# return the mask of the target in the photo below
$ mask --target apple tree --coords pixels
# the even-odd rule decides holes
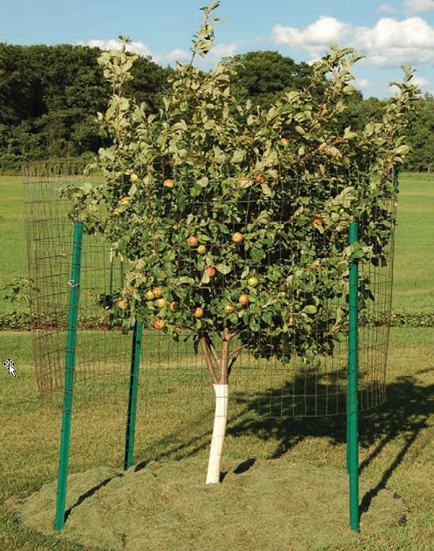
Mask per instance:
[[[394,221],[387,204],[396,201],[398,191],[393,178],[409,149],[403,133],[418,91],[411,83],[412,68],[404,68],[405,76],[398,93],[387,102],[382,123],[370,123],[358,134],[349,127],[336,136],[334,120],[344,111],[353,92],[351,66],[362,57],[353,49],[335,46],[313,65],[311,80],[303,89],[287,91],[269,110],[253,109],[251,101],[239,105],[230,93],[229,75],[236,75],[236,63],[220,64],[205,74],[192,65],[196,55],[203,57],[213,48],[215,15],[210,13],[220,5],[217,1],[204,8],[203,23],[193,42],[191,62],[177,65],[176,74],[170,77],[171,90],[158,114],[149,114],[145,103],[137,105],[122,93],[137,55],[127,50],[130,40],[122,36],[123,49],[104,52],[98,60],[113,91],[106,114],[98,114],[102,133],[112,138],[113,146],[99,150],[99,156],[87,169],[103,171],[104,184],[65,188],[64,193],[73,200],[72,219],[84,221],[87,233],[99,233],[130,262],[125,285],[113,294],[113,308],[130,328],[138,320],[179,340],[182,334],[203,352],[216,395],[216,413],[207,482],[217,484],[226,423],[230,373],[241,350],[248,349],[256,358],[277,356],[289,363],[291,350],[311,365],[319,366],[321,354],[331,354],[338,334],[346,327],[346,307],[325,308],[326,301],[348,295],[349,261],[354,258],[376,265],[385,264],[384,250],[390,239]],[[349,247],[347,230],[354,219],[364,223],[363,238]],[[373,298],[367,279],[360,306]],[[315,93],[317,85],[327,83],[322,95]],[[216,345],[216,335],[221,336],[221,346]]]

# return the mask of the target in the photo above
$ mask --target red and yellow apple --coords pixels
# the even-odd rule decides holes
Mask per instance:
[[[133,184],[134,183],[138,180],[138,175],[136,173],[132,173],[130,176],[130,180]]]
[[[206,251],[206,247],[204,245],[200,245],[197,249],[197,252],[200,254],[204,254]]]
[[[159,287],[154,287],[152,290],[153,293],[156,298],[160,297],[162,293],[162,289]]]
[[[284,137],[280,139],[281,143],[281,144],[285,146],[285,147],[289,145],[290,142],[288,138]]]
[[[157,307],[162,308],[166,305],[166,300],[164,298],[160,298],[156,300],[156,303]]]
[[[147,290],[145,294],[145,298],[148,300],[153,300],[155,297],[154,293],[150,290]]]
[[[239,232],[237,232],[233,234],[232,239],[233,242],[239,244],[237,243],[241,243],[243,240],[243,235]]]
[[[117,302],[118,307],[124,310],[126,310],[128,308],[128,304],[125,300],[121,300]]]
[[[199,318],[203,316],[203,309],[199,307],[194,310],[194,316]]]
[[[241,294],[239,298],[239,303],[243,305],[247,305],[250,301],[250,299],[249,295],[245,294]]]
[[[169,308],[172,312],[176,311],[178,309],[178,305],[177,302],[174,301],[170,303]]]
[[[215,275],[216,271],[215,267],[209,266],[205,269],[205,272],[209,277],[213,277]]]
[[[239,177],[238,182],[239,186],[241,186],[249,179],[245,176],[243,175]]]
[[[165,324],[165,320],[161,319],[158,319],[154,321],[153,325],[155,329],[161,329],[163,328]]]
[[[165,179],[163,183],[164,186],[166,187],[173,188],[174,186],[174,180],[172,179]]]
[[[195,236],[191,236],[186,239],[187,243],[191,246],[196,246],[198,243],[198,241],[196,237]]]
[[[233,305],[227,305],[224,307],[224,311],[228,313],[230,313],[234,311],[235,310],[235,306]]]

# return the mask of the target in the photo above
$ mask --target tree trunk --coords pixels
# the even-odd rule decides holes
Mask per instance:
[[[201,331],[200,341],[210,374],[216,397],[216,403],[214,424],[206,484],[219,483],[220,479],[220,468],[222,452],[226,429],[228,408],[229,386],[229,377],[232,366],[242,349],[245,345],[240,346],[230,353],[230,343],[233,337],[237,336],[237,332],[230,332],[228,328],[224,328],[222,332],[222,345],[220,357],[208,333]]]
[[[211,446],[206,484],[220,483],[220,469],[223,446],[226,429],[228,408],[229,386],[228,384],[213,384],[216,398],[216,403],[214,425]]]

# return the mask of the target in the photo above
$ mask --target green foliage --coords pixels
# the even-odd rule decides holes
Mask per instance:
[[[4,293],[3,298],[8,302],[14,307],[29,307],[29,287],[30,283],[28,278],[23,277],[19,276],[14,278],[6,285],[2,289]]]
[[[39,45],[35,46],[6,45],[0,43],[0,170],[4,172],[20,172],[23,161],[30,160],[67,158],[83,158],[91,152],[96,153],[100,147],[108,145],[108,141],[100,134],[96,114],[104,108],[110,96],[110,88],[103,76],[101,67],[97,64],[97,57],[102,54],[100,49],[64,44],[56,46]],[[160,106],[157,92],[164,88],[165,76],[170,71],[161,68],[144,58],[139,58],[131,72],[135,77],[135,85],[126,88],[139,101],[148,101],[154,111]]]
[[[172,91],[157,115],[147,113],[146,104],[138,104],[124,95],[124,84],[131,79],[130,71],[137,56],[127,50],[128,39],[122,36],[123,50],[102,53],[98,60],[113,91],[107,112],[98,116],[105,133],[113,140],[113,146],[100,149],[99,158],[87,171],[101,170],[107,181],[102,185],[64,188],[64,194],[73,199],[72,219],[84,221],[87,233],[102,232],[117,251],[131,262],[122,296],[129,306],[122,314],[127,327],[140,318],[149,326],[157,319],[165,319],[165,330],[177,340],[182,329],[188,329],[197,350],[200,334],[229,331],[235,335],[250,328],[249,346],[255,355],[281,353],[283,342],[292,342],[298,353],[315,363],[317,354],[332,352],[335,335],[345,327],[346,315],[340,307],[333,312],[324,307],[326,301],[347,296],[349,263],[352,258],[382,266],[394,223],[391,207],[397,200],[396,174],[408,151],[403,133],[418,90],[411,84],[412,68],[404,68],[405,77],[399,92],[386,103],[379,123],[369,122],[361,132],[353,132],[349,126],[337,135],[335,120],[345,111],[353,91],[350,68],[360,57],[354,49],[335,46],[314,64],[307,84],[298,90],[288,91],[267,110],[253,107],[252,102],[238,103],[228,84],[242,62],[222,63],[205,75],[192,65],[196,53],[203,57],[213,47],[214,27],[209,21],[210,12],[220,4],[215,1],[205,12],[190,64],[177,64],[176,74],[168,78]],[[159,285],[168,304],[174,300],[181,306],[175,313],[144,298],[145,291]],[[363,239],[348,247],[348,226],[353,219],[363,224]],[[208,249],[202,257],[185,241],[192,234]],[[372,298],[369,278],[364,281],[361,308]],[[204,267],[215,266],[218,270],[210,286]],[[242,244],[234,244],[231,239],[234,228],[245,236]],[[238,300],[241,294],[250,295],[249,305],[240,306]],[[256,274],[259,285],[250,289],[246,280]],[[192,314],[197,306],[205,310],[200,320]],[[174,189],[162,185],[166,178],[174,179]],[[224,312],[225,304],[238,305],[232,313]],[[321,225],[313,224],[315,217],[323,220]],[[289,140],[286,146],[281,141],[282,136]],[[131,173],[139,176],[133,183]],[[255,179],[259,172],[264,180]]]

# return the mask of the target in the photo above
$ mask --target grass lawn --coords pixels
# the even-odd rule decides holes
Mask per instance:
[[[64,534],[39,534],[25,524],[17,524],[12,511],[20,508],[20,501],[53,482],[50,499],[43,493],[39,503],[41,510],[48,507],[50,526],[53,520],[62,408],[55,404],[45,403],[38,396],[32,367],[28,333],[0,333],[0,349],[13,349],[20,343],[16,378],[0,372],[0,414],[2,419],[0,448],[0,549],[9,551],[72,551],[78,548],[62,538],[80,538],[81,535],[73,532],[80,525],[84,535],[92,528],[104,530],[104,518],[95,517],[91,497],[83,495],[108,478],[117,499],[110,505],[114,518],[125,513],[121,507],[122,499],[131,499],[131,522],[140,521],[140,528],[146,536],[138,550],[169,550],[164,534],[176,536],[176,548],[220,551],[226,548],[220,539],[220,531],[206,532],[206,542],[197,527],[205,529],[218,517],[224,522],[226,539],[235,550],[301,550],[302,549],[391,551],[396,550],[421,551],[434,549],[434,329],[392,328],[388,363],[388,401],[360,418],[360,502],[365,510],[361,516],[361,531],[358,536],[347,527],[347,486],[345,481],[345,417],[319,418],[318,419],[269,419],[256,416],[247,402],[232,400],[221,470],[228,474],[212,495],[204,483],[212,428],[212,394],[192,394],[189,404],[181,404],[176,391],[170,402],[146,401],[146,385],[139,388],[134,464],[144,486],[139,494],[148,508],[142,519],[131,494],[130,498],[121,493],[127,491],[114,476],[122,471],[126,419],[126,378],[118,383],[124,393],[122,400],[115,400],[113,392],[85,404],[74,402],[69,472],[71,482],[69,508],[82,496]],[[395,504],[406,513],[406,525],[397,525],[398,518],[381,526],[381,516],[384,512],[375,501],[386,487],[406,500]],[[268,526],[262,515],[277,508],[284,507],[285,514],[271,518]],[[105,503],[100,500],[111,495],[108,487],[94,495],[99,508]],[[89,471],[85,479],[74,480],[72,475]],[[343,483],[339,496],[329,493]],[[340,482],[331,475],[336,471],[342,473]],[[234,518],[234,511],[243,511],[243,518]],[[228,505],[224,496],[231,495],[233,501]],[[183,511],[170,509],[177,502]],[[148,510],[152,498],[155,509]]]
[[[225,476],[220,486],[206,489],[205,480],[213,418],[213,397],[210,385],[206,393],[191,386],[196,358],[190,357],[191,373],[185,367],[170,375],[178,382],[178,391],[169,384],[160,395],[152,396],[152,389],[162,391],[170,376],[151,371],[143,372],[139,394],[133,471],[119,479],[123,463],[128,377],[77,385],[73,409],[67,505],[72,510],[62,534],[52,532],[62,412],[61,398],[51,403],[41,399],[36,385],[29,332],[0,332],[1,364],[9,356],[16,362],[16,377],[9,376],[4,368],[0,371],[0,473],[0,551],[75,551],[79,548],[70,541],[89,546],[93,539],[103,543],[105,531],[116,530],[116,519],[124,517],[125,532],[118,535],[125,551],[183,550],[222,551],[229,547],[236,551],[362,550],[367,551],[434,551],[434,363],[433,356],[434,328],[391,328],[387,380],[387,402],[360,417],[360,475],[361,533],[357,535],[348,528],[345,418],[341,416],[313,419],[270,419],[256,414],[249,400],[236,400],[235,388],[231,390],[228,425],[223,454],[222,471]],[[428,255],[433,243],[434,177],[405,174],[401,176],[396,236],[393,310],[400,312],[426,313],[434,311],[434,255]],[[27,275],[23,211],[23,189],[21,177],[0,177],[0,234],[2,238],[0,288],[17,275]],[[401,496],[393,506],[405,513],[406,523],[387,520],[387,505],[395,494]],[[14,511],[39,490],[39,497],[18,524]],[[96,395],[97,386],[111,391]],[[93,399],[84,401],[87,391]]]

